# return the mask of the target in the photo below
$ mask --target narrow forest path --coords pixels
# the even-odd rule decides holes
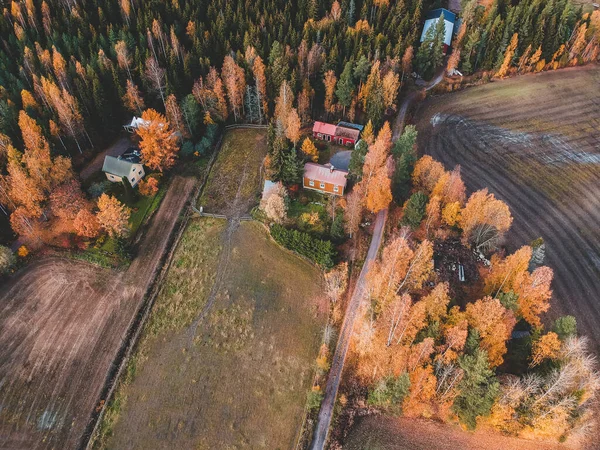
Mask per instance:
[[[364,296],[365,281],[371,263],[377,256],[380,247],[387,218],[388,210],[384,209],[377,214],[372,238],[368,252],[350,300],[347,306],[343,324],[333,358],[324,396],[319,413],[310,448],[312,450],[323,450],[326,444],[336,399],[343,371],[345,361],[359,308]],[[421,95],[420,90],[410,93],[402,102],[393,125],[393,140],[398,139],[404,128],[405,118],[409,108]],[[442,68],[436,75],[425,87],[425,91],[429,90],[443,80],[445,72]]]

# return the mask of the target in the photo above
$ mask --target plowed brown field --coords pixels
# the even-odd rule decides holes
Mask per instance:
[[[555,270],[553,305],[553,314],[571,314],[576,316],[580,331],[590,337],[596,350],[600,349],[600,175],[600,66],[588,66],[514,78],[427,100],[417,110],[420,150],[440,160],[448,167],[461,164],[463,178],[470,192],[485,187],[509,204],[514,217],[514,223],[507,237],[510,251],[541,236],[546,242],[546,264]]]
[[[28,267],[0,291],[0,449],[71,449],[77,446],[96,406],[111,365],[154,277],[178,217],[195,183],[196,179],[176,177],[173,181],[163,202],[142,242],[137,256],[126,272],[111,271],[84,263],[57,258],[50,258]]]

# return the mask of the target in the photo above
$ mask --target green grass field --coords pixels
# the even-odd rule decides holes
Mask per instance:
[[[291,448],[299,430],[325,320],[324,315],[319,313],[320,275],[314,267],[278,247],[258,223],[243,222],[232,238],[231,258],[213,307],[193,334],[190,325],[205,304],[214,276],[220,248],[218,237],[226,223],[208,219],[198,219],[190,224],[178,249],[137,351],[103,426],[104,434],[99,446],[107,448],[194,448],[202,449],[218,448]]]

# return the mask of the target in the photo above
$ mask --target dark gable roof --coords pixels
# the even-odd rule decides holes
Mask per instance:
[[[337,124],[337,126],[341,126],[347,128],[352,128],[361,131],[364,129],[364,126],[362,125],[352,123],[341,121]]]
[[[106,156],[104,161],[103,168],[102,167],[103,172],[122,177],[125,176],[129,176],[132,167],[135,163],[124,160],[111,156]]]
[[[456,15],[452,12],[444,8],[439,8],[429,12],[426,17],[426,20],[434,19],[439,18],[442,14],[443,12],[444,18],[445,20],[450,22],[453,23],[456,21]]]
[[[341,126],[337,125],[335,135],[337,137],[341,137],[350,139],[357,140],[360,134],[360,131],[356,129],[352,128],[348,128]]]

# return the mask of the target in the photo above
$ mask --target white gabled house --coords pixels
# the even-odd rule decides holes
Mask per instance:
[[[132,187],[135,187],[139,182],[146,175],[141,160],[139,150],[135,149],[129,149],[119,157],[110,156],[106,156],[104,162],[102,170],[106,175],[107,179],[112,182],[122,182],[123,177],[127,177]]]

